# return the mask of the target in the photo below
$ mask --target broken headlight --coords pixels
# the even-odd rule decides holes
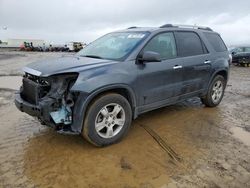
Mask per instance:
[[[53,105],[53,109],[50,113],[50,115],[53,120],[55,124],[63,124],[67,125],[72,123],[72,112],[75,102],[76,99],[76,95],[70,92],[70,88],[72,87],[76,80],[78,76],[78,74],[67,74],[63,75],[55,75],[51,77],[51,84],[50,97],[55,98],[56,102]]]

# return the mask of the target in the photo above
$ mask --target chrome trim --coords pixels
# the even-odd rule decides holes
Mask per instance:
[[[181,69],[183,67],[181,65],[177,65],[173,67],[174,71],[176,69]]]
[[[24,67],[22,70],[26,73],[37,76],[41,76],[42,72],[32,69],[28,67]]]
[[[207,60],[203,63],[206,64],[210,64],[212,62],[208,60]]]

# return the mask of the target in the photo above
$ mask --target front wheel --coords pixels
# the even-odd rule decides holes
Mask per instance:
[[[219,75],[217,75],[213,80],[210,85],[207,93],[206,96],[202,97],[201,99],[202,103],[209,107],[214,107],[218,105],[221,101],[223,97],[226,84],[226,82],[223,76]]]
[[[93,144],[97,146],[104,146],[112,144],[117,142],[121,140],[124,135],[128,132],[132,119],[132,114],[131,107],[129,103],[126,98],[118,94],[114,93],[110,93],[101,96],[94,101],[90,106],[87,112],[83,127],[82,134],[86,140]]]

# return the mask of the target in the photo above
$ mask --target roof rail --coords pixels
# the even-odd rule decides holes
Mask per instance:
[[[199,29],[211,31],[213,31],[211,28],[202,26],[192,25],[176,25],[170,24],[166,24],[159,27],[162,28],[175,27],[182,28],[186,28]]]
[[[167,24],[160,26],[160,28],[175,27],[174,26],[173,24]]]
[[[135,26],[133,26],[128,28],[126,29],[134,29],[138,27]]]

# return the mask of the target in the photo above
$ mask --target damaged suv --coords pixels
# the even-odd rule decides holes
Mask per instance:
[[[128,131],[132,120],[142,113],[185,100],[191,97],[200,97],[202,102],[209,107],[215,107],[221,102],[228,78],[230,57],[226,47],[219,34],[206,27],[192,26],[180,26],[167,24],[157,28],[144,28],[132,27],[125,30],[110,33],[91,43],[74,56],[60,58],[33,63],[24,68],[23,83],[15,99],[15,103],[18,109],[38,118],[41,123],[54,128],[61,133],[80,134],[91,143],[97,146],[104,146],[118,142]]]

